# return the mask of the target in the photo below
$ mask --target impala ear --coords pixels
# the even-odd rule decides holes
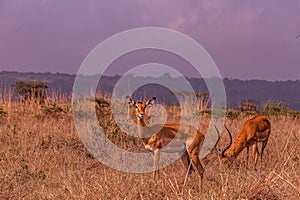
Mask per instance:
[[[156,97],[153,97],[146,102],[146,106],[151,107],[154,103],[156,99]]]
[[[136,102],[130,97],[128,101],[128,105],[132,106],[135,105]]]

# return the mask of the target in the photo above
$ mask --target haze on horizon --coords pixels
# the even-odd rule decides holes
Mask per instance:
[[[226,1],[216,0],[189,0],[185,1],[175,0],[157,0],[153,1],[129,0],[118,1],[114,0],[91,1],[69,0],[1,0],[0,5],[0,71],[39,72],[55,72],[75,74],[86,56],[99,43],[113,35],[129,29],[141,27],[163,27],[179,31],[193,38],[205,48],[218,66],[223,77],[243,79],[288,80],[300,79],[300,23],[300,1],[296,0],[283,1],[279,0],[268,0],[262,1],[258,0],[248,1],[230,0]],[[136,65],[146,62],[159,62],[167,60],[165,64],[185,67],[185,62],[167,53],[162,55],[160,51],[151,51],[147,50],[119,58],[114,64],[114,72],[127,70]],[[183,75],[192,76],[195,72],[188,66]]]

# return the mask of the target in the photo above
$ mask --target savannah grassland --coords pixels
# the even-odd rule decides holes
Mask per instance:
[[[71,102],[58,101],[54,103],[47,103],[43,105],[38,105],[34,103],[24,103],[11,101],[10,98],[2,98],[0,108],[0,199],[288,199],[300,199],[300,119],[284,115],[269,116],[272,124],[272,130],[268,145],[265,150],[263,167],[257,171],[245,168],[244,159],[245,151],[241,153],[230,168],[220,168],[217,155],[213,153],[201,160],[205,170],[203,191],[198,192],[198,175],[194,172],[184,185],[185,174],[183,165],[180,160],[161,170],[161,178],[158,182],[154,182],[151,177],[151,173],[139,174],[124,173],[107,167],[95,159],[84,147],[75,129],[72,112]],[[140,140],[129,136],[121,132],[119,128],[114,124],[111,114],[109,105],[104,101],[99,101],[95,104],[98,111],[99,118],[108,138],[120,147],[130,151],[139,152],[145,152]],[[227,117],[226,124],[231,130],[235,138],[245,120],[251,117],[240,115],[236,118]],[[221,149],[228,144],[228,138],[223,132],[219,145]],[[202,121],[203,133],[209,121],[209,115],[205,115]],[[169,111],[176,117],[176,108],[170,107]]]

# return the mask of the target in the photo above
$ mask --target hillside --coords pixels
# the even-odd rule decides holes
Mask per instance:
[[[300,110],[300,80],[292,81],[276,81],[254,80],[242,80],[225,78],[224,83],[226,91],[228,104],[231,107],[236,107],[236,105],[248,100],[249,101],[258,103],[258,105],[262,105],[269,100],[280,102],[284,102],[289,107],[296,110]],[[53,74],[51,73],[25,73],[1,71],[0,76],[1,92],[13,89],[12,85],[16,81],[43,81],[49,86],[48,93],[55,92],[66,94],[70,96],[72,92],[73,84],[75,79],[75,75],[57,73]],[[116,83],[120,78],[120,76],[115,76],[111,77],[103,77],[98,85],[102,92],[111,93]],[[166,88],[156,85],[146,86],[137,94],[144,96],[146,94],[150,96],[153,95],[165,97],[166,92]],[[207,92],[207,88],[203,79],[188,78],[189,82],[196,92]],[[127,78],[130,84],[137,84],[153,80],[153,78],[147,77],[138,77],[128,76]],[[162,77],[167,79],[173,83],[178,85],[182,84],[178,78],[173,78],[169,76]]]

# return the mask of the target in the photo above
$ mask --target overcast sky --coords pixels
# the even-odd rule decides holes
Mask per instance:
[[[155,26],[173,29],[181,32],[191,37],[201,44],[209,53],[217,65],[223,77],[245,79],[260,79],[275,80],[300,79],[300,38],[296,38],[300,33],[300,0],[254,0],[250,1],[232,0],[159,0],[147,1],[139,0],[28,0],[0,0],[0,70],[17,71],[76,73],[84,59],[91,50],[102,41],[119,32],[138,27]],[[141,55],[134,58],[140,60]]]

